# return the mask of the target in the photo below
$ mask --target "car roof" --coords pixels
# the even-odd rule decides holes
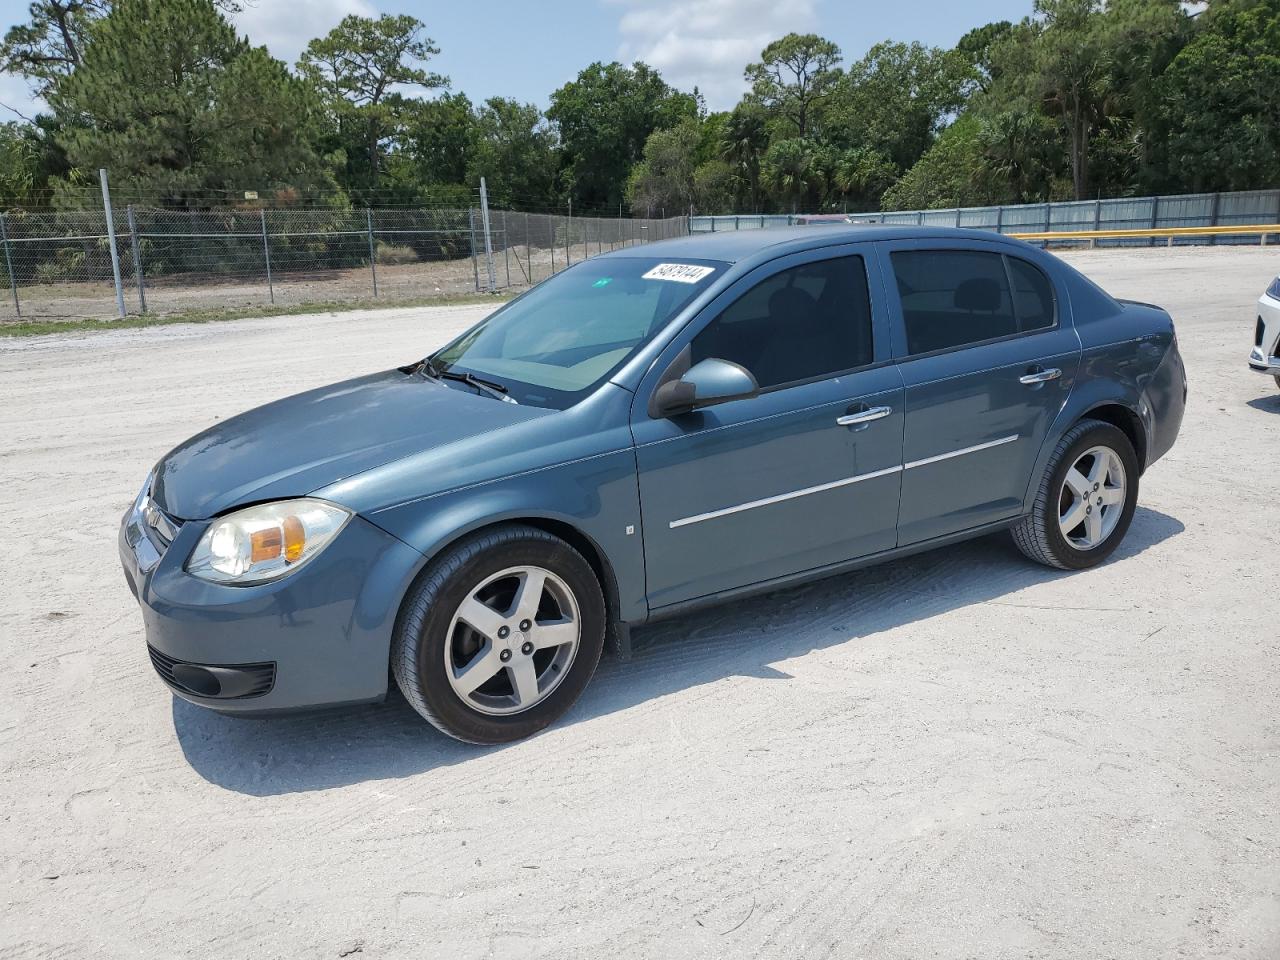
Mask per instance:
[[[942,227],[881,224],[855,224],[847,226],[800,226],[703,232],[610,252],[604,257],[636,257],[657,258],[676,257],[714,260],[735,263],[773,247],[778,255],[845,243],[908,239],[937,239],[1017,242],[992,231]]]

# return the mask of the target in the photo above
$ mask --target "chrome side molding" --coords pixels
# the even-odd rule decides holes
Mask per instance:
[[[830,490],[868,480],[893,474],[1014,442],[1020,437],[1016,434],[991,441],[923,459],[778,495],[670,521],[669,528],[673,529]],[[889,410],[889,408],[875,408],[863,413],[870,414],[879,409]],[[888,414],[879,414],[873,419],[878,419]]]

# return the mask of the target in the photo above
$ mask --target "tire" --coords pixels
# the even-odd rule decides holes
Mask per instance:
[[[1274,375],[1274,377],[1277,387],[1280,388],[1280,374],[1276,375]]]
[[[1057,569],[1078,570],[1098,565],[1112,553],[1125,536],[1136,507],[1139,485],[1139,467],[1134,449],[1127,436],[1114,425],[1086,418],[1075,425],[1061,438],[1049,460],[1036,494],[1032,511],[1010,530],[1019,550],[1030,559]],[[1101,481],[1097,481],[1093,470],[1101,465]],[[1082,479],[1088,495],[1078,493]],[[1109,451],[1116,459],[1107,461],[1104,451]],[[1075,478],[1067,482],[1073,468],[1077,468]],[[1065,524],[1073,524],[1068,531],[1062,529]]]
[[[543,530],[523,525],[505,525],[467,538],[432,561],[409,591],[398,618],[391,650],[392,671],[406,699],[426,720],[451,737],[473,744],[501,744],[530,736],[554,722],[578,699],[597,667],[604,644],[607,618],[602,590],[591,565],[570,545]],[[533,595],[537,584],[536,613],[528,617],[524,594]],[[531,668],[536,682],[528,686]]]

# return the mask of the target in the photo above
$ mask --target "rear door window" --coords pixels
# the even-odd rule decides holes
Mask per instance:
[[[908,352],[913,355],[953,348],[1015,334],[1019,331],[1003,257],[999,254],[965,250],[939,250],[935,251],[894,251],[891,256],[906,328]]]

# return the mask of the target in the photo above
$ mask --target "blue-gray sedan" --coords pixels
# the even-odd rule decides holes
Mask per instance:
[[[1047,252],[990,233],[888,226],[743,232],[683,238],[595,257],[544,281],[423,361],[268,403],[193,437],[160,460],[123,520],[119,546],[127,580],[141,605],[151,662],[175,694],[218,711],[247,713],[380,700],[393,676],[411,705],[446,734],[479,744],[513,740],[549,725],[581,695],[609,638],[627,650],[630,627],[705,604],[816,578],[1005,528],[1029,558],[1066,570],[1096,565],[1114,551],[1132,520],[1141,473],[1172,447],[1182,419],[1187,385],[1170,315],[1156,306],[1116,300]]]

